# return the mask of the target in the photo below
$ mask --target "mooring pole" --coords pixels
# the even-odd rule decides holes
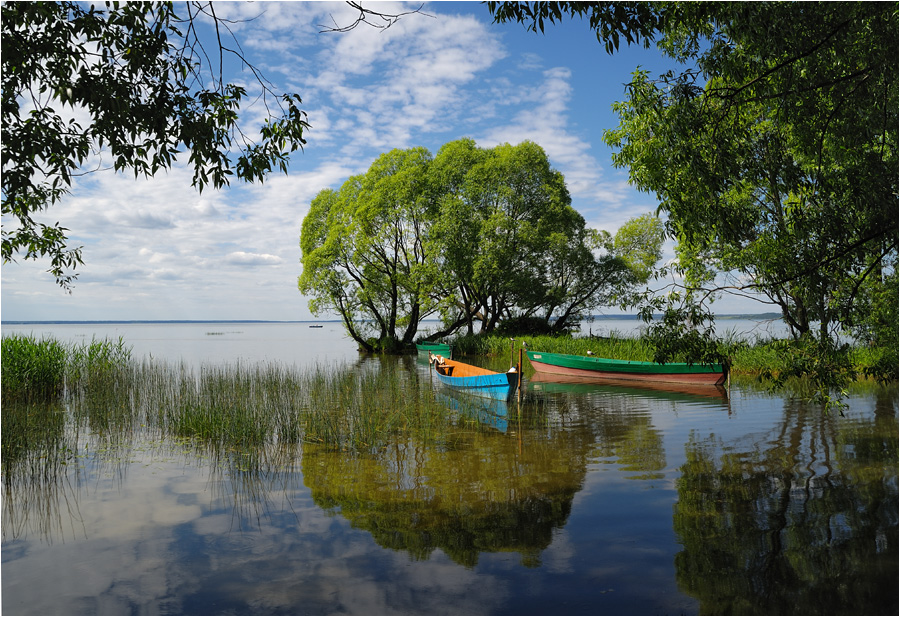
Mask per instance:
[[[519,349],[519,356],[517,368],[518,374],[518,390],[517,395],[519,402],[521,402],[522,394],[522,385],[524,377],[523,372],[523,351],[521,347]]]
[[[731,371],[732,358],[729,355],[729,357],[725,359],[726,383],[726,397],[730,398]]]

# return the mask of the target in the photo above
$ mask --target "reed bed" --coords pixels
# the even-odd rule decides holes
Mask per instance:
[[[150,360],[134,361],[122,341],[93,341],[87,344],[67,346],[52,339],[38,340],[24,335],[3,338],[3,462],[15,466],[26,459],[39,460],[50,450],[74,447],[66,435],[76,435],[84,429],[92,435],[115,440],[141,431],[143,438],[187,440],[224,457],[234,452],[264,456],[264,452],[310,442],[344,450],[371,450],[381,448],[399,435],[424,440],[440,440],[452,422],[446,406],[437,401],[433,389],[418,383],[418,374],[392,363],[373,363],[352,367],[323,366],[302,370],[277,364],[242,364],[193,367]]]
[[[121,386],[118,377],[130,360],[130,349],[121,341],[93,340],[89,343],[66,345],[53,338],[37,339],[31,336],[17,334],[2,337],[2,404],[0,410],[2,425],[2,457],[5,482],[12,482],[13,477],[25,477],[38,484],[70,461],[77,446],[76,433],[67,429],[80,422],[70,414],[69,402],[76,400],[89,401],[103,393],[104,400],[110,388]],[[118,417],[107,408],[98,414],[98,406],[90,405],[91,414],[86,418],[91,427],[101,432]],[[15,468],[19,470],[18,474],[8,473]]]
[[[511,342],[513,355],[517,358],[519,348],[526,342],[528,349],[563,354],[586,355],[589,350],[596,356],[622,359],[647,361],[652,360],[654,349],[651,345],[636,337],[619,336],[614,333],[608,337],[536,336],[520,336],[511,341],[509,337],[490,335],[486,336],[478,335],[461,337],[453,341],[454,354],[469,355],[502,356],[511,354]]]
[[[44,339],[38,340],[30,336],[16,334],[2,337],[2,374],[0,374],[0,389],[2,389],[2,401],[4,405],[9,402],[22,402],[49,401],[59,396],[63,390],[70,349],[55,339]]]
[[[73,344],[67,345],[53,338],[43,338],[39,340],[29,335],[16,334],[2,337],[2,402],[53,402],[69,391],[82,395],[98,384],[106,385],[112,375],[117,375],[119,370],[130,361],[131,350],[121,338],[117,341],[91,339],[90,343]]]

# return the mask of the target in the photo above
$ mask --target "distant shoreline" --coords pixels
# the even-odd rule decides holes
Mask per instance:
[[[340,319],[329,320],[289,320],[285,321],[275,320],[2,320],[0,323],[8,325],[109,325],[172,324],[276,324],[343,323]],[[741,319],[765,321],[763,320],[781,319],[781,315],[777,313],[762,313],[760,314],[724,314],[715,316],[717,320],[728,320]],[[593,315],[593,319],[599,321],[617,320],[622,321],[632,321],[638,319],[638,315]],[[423,320],[423,323],[430,322],[438,322],[438,320]]]

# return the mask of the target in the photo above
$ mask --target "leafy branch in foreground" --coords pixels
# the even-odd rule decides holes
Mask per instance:
[[[223,33],[230,33],[229,22],[217,16],[212,2],[186,2],[187,18],[177,16],[173,2],[107,2],[104,10],[70,1],[66,2],[9,2],[2,5],[2,168],[2,261],[50,257],[50,272],[61,287],[69,290],[75,278],[74,269],[83,262],[80,248],[70,248],[66,227],[37,221],[37,216],[67,195],[76,176],[102,169],[129,170],[147,178],[172,167],[181,149],[188,150],[194,188],[224,187],[233,176],[249,182],[261,181],[275,168],[286,171],[290,153],[303,147],[308,124],[297,94],[277,95],[255,67],[246,60],[238,44],[234,50],[223,42]],[[243,131],[238,117],[248,93],[245,87],[222,81],[222,66],[226,51],[252,72],[259,87],[258,99],[265,107],[265,120],[255,139]],[[215,53],[208,53],[203,40],[214,40]]]

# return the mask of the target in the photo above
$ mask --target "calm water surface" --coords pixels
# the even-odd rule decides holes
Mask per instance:
[[[472,419],[437,447],[406,440],[362,456],[307,446],[271,451],[260,464],[247,466],[228,452],[212,452],[147,433],[112,434],[77,426],[68,463],[49,474],[37,462],[3,477],[2,610],[12,614],[898,614],[897,388],[855,392],[843,417],[791,399],[735,385],[728,396],[716,390],[673,391],[529,381],[522,404],[486,401],[478,406],[446,392],[448,414],[462,408]],[[139,354],[195,362],[279,361],[305,367],[316,361],[365,364],[370,371],[391,360],[361,360],[335,324],[312,330],[305,324],[193,324],[182,327],[119,326],[117,331]],[[398,359],[423,387],[432,387],[426,364]],[[68,326],[74,336],[106,335]]]

